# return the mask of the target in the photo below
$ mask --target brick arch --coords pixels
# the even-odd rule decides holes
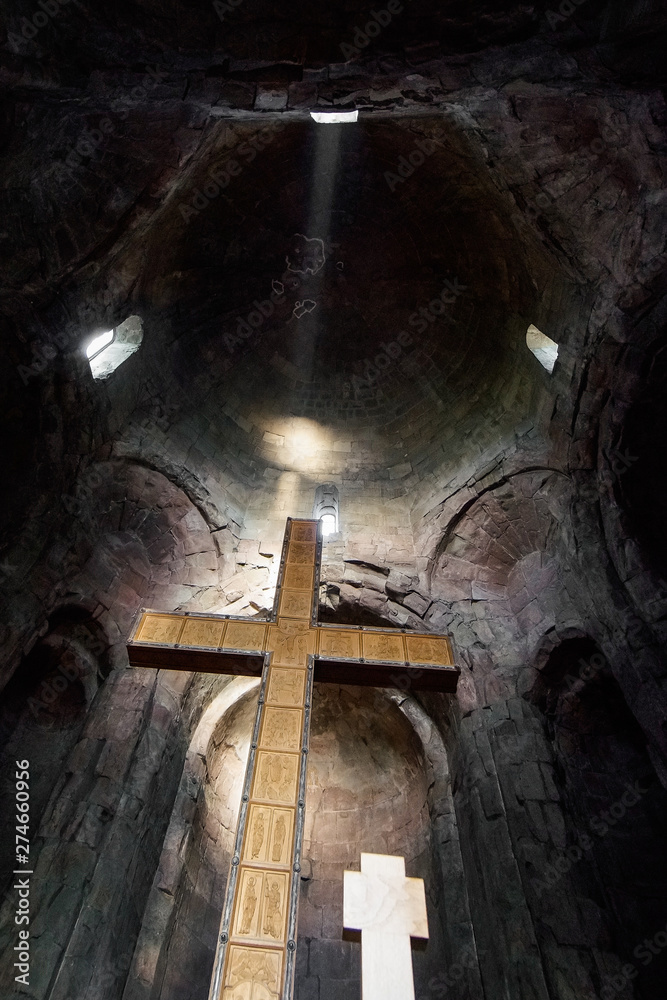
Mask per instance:
[[[197,983],[205,993],[211,975],[249,748],[256,705],[258,681],[254,678],[216,678],[217,694],[202,715],[191,740],[169,825],[146,907],[125,991],[125,997],[135,996],[136,979],[151,983],[151,995],[165,999],[183,996]]]
[[[202,514],[183,490],[158,471],[139,464],[111,461],[92,465],[80,481],[74,496],[75,512],[79,518],[78,546],[85,552],[85,558],[75,571],[69,585],[72,593],[83,598],[95,597],[115,622],[119,638],[126,633],[133,615],[140,605],[170,610],[188,603],[209,588],[216,587],[219,580],[218,553],[208,525]]]
[[[667,883],[662,862],[667,824],[667,793],[661,783],[650,745],[600,647],[582,630],[571,628],[552,647],[527,695],[543,728],[554,763],[554,777],[564,821],[550,830],[558,850],[551,849],[548,865],[530,871],[539,901],[535,905],[551,911],[558,896],[559,872],[553,867],[563,850],[571,850],[571,874],[574,896],[593,911],[614,952],[637,967],[636,997],[647,998],[659,995],[667,964],[663,954],[649,964],[639,961],[632,947],[662,928]]]
[[[518,474],[472,499],[451,517],[436,548],[431,571],[431,591],[434,598],[453,601],[466,600],[506,600],[521,589],[516,569],[524,561],[531,580],[526,580],[527,589],[539,588],[543,566],[530,558],[533,553],[546,552],[558,528],[551,494],[562,496],[566,479],[554,470],[533,470]]]
[[[661,486],[665,444],[667,365],[663,348],[667,318],[667,306],[662,302],[632,331],[635,335],[632,348],[614,345],[591,365],[599,382],[610,381],[608,352],[612,356],[614,365],[613,390],[600,412],[596,480],[592,487],[595,499],[599,499],[606,546],[613,565],[636,611],[650,625],[659,630],[666,608],[664,580],[667,575],[667,547],[664,540],[665,492]],[[651,427],[654,433],[646,434],[646,427]]]
[[[46,824],[66,780],[68,759],[80,736],[92,704],[109,671],[108,645],[95,621],[82,608],[63,606],[56,610],[49,620],[46,633],[32,646],[3,690],[0,711],[0,839],[6,844],[14,836],[16,820],[12,784],[16,760],[29,759],[29,835],[32,854],[39,853],[42,819]],[[12,866],[12,856],[7,851],[0,861],[0,888],[7,885]]]
[[[563,582],[563,548],[560,522],[573,496],[568,477],[552,469],[531,469],[511,475],[471,499],[451,515],[435,551],[430,577],[431,617],[452,632],[462,670],[458,704],[466,711],[477,705],[491,705],[525,691],[534,676],[530,663],[533,651],[544,635],[581,618]]]
[[[300,962],[306,957],[298,982],[307,995],[319,979],[323,997],[327,988],[358,990],[358,945],[342,942],[342,870],[357,866],[361,849],[405,855],[409,873],[426,878],[431,940],[426,954],[415,954],[415,973],[424,986],[440,970],[443,953],[454,959],[461,944],[457,936],[448,937],[446,907],[463,905],[460,848],[452,804],[447,753],[439,729],[421,705],[399,692],[323,685],[316,691],[308,786],[309,796],[299,920]],[[205,708],[191,738],[180,783],[123,995],[128,1000],[148,985],[153,997],[169,1000],[194,987],[205,992],[210,979],[257,696],[256,678],[215,678],[213,698]],[[477,976],[471,963],[465,976]]]

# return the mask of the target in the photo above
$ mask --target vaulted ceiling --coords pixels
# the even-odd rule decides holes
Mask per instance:
[[[661,183],[664,112],[660,55],[666,20],[660,4],[574,4],[411,3],[385,14],[355,3],[279,7],[270,3],[119,3],[99,9],[54,1],[53,11],[39,17],[27,1],[6,16],[1,76],[10,89],[4,107],[0,276],[11,492],[4,531],[11,540],[34,518],[56,518],[51,491],[68,492],[91,460],[128,459],[161,471],[188,494],[215,526],[248,517],[286,477],[297,476],[301,499],[326,479],[402,502],[419,544],[435,553],[443,502],[495,466],[504,474],[530,465],[568,470],[595,467],[599,417],[609,401],[599,389],[610,370],[641,370],[643,360],[623,352],[629,339],[648,352],[655,334],[640,324],[659,297],[663,216]],[[94,382],[80,348],[92,332],[114,326],[132,313],[143,317],[143,348],[107,382]],[[560,359],[550,377],[525,347],[527,324],[535,323],[560,344]],[[308,113],[314,109],[359,109],[357,124],[316,125]],[[609,422],[634,403],[627,379]]]

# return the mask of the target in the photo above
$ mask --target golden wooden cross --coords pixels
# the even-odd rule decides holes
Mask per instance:
[[[300,862],[304,823],[307,757],[313,681],[332,682],[455,692],[459,673],[453,662],[449,638],[406,630],[319,624],[317,618],[322,537],[319,521],[288,518],[272,617],[267,622],[238,617],[141,611],[127,646],[131,666],[261,676],[259,695],[209,1000],[291,1000],[294,978]]]

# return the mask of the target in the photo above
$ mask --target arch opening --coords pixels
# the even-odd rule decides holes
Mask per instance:
[[[590,637],[566,639],[552,651],[530,697],[544,712],[546,734],[552,749],[566,823],[568,844],[581,855],[571,871],[580,896],[596,906],[616,953],[639,970],[635,982],[636,1000],[650,1000],[659,994],[667,969],[667,955],[654,956],[649,964],[638,961],[637,946],[664,928],[667,881],[664,866],[664,845],[667,834],[667,793],[657,778],[643,732],[631,712],[603,654]]]
[[[327,537],[337,533],[339,529],[339,491],[333,483],[328,483],[317,486],[313,508],[313,517],[321,521],[323,537]]]
[[[12,830],[16,821],[14,776],[16,760],[29,759],[30,810],[29,835],[31,842],[36,838],[50,801],[55,801],[64,780],[65,763],[80,737],[88,710],[108,671],[106,645],[91,623],[86,622],[78,610],[61,609],[51,617],[49,631],[26,656],[3,691],[0,713],[0,843],[13,842]],[[0,889],[10,882],[14,856],[6,851],[0,861]]]
[[[311,996],[315,985],[320,999],[360,988],[360,951],[358,942],[345,939],[342,922],[343,869],[359,867],[361,851],[401,854],[406,858],[407,874],[425,878],[431,937],[425,951],[414,953],[416,982],[425,991],[429,978],[441,970],[444,921],[439,911],[444,893],[429,809],[430,776],[419,736],[400,708],[378,691],[319,684],[313,702],[306,821],[302,865],[296,999]],[[195,802],[172,822],[152,893],[163,909],[166,892],[173,910],[155,969],[151,994],[160,1000],[205,993],[210,981],[257,698],[255,687],[231,704],[211,727],[203,745],[196,737],[191,747],[192,766],[203,766]],[[150,904],[147,909],[131,977],[146,967],[155,932]],[[175,862],[166,844],[176,844],[180,870],[173,885],[168,877]]]

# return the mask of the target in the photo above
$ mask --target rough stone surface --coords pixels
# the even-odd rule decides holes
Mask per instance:
[[[1,996],[55,1000],[199,1000],[207,994],[256,691],[253,680],[129,670],[124,642],[139,607],[262,616],[272,608],[285,516],[311,516],[316,487],[327,483],[339,491],[339,530],[324,545],[320,598],[322,620],[450,633],[462,672],[456,696],[408,696],[399,689],[316,692],[296,998],[330,1000],[358,995],[359,946],[341,936],[341,872],[364,850],[397,851],[427,884],[431,941],[413,956],[420,1000],[662,1000],[667,972],[667,721],[667,553],[664,478],[667,442],[664,5],[655,0],[571,4],[411,3],[390,17],[355,3],[152,5],[142,0],[112,8],[21,1],[0,12],[0,79],[6,90],[0,129],[0,402],[5,448],[0,524],[0,889]],[[13,761],[31,759],[31,977],[25,989],[14,982]],[[106,378],[94,379],[83,348],[90,338],[132,317],[143,323],[142,345]],[[525,344],[530,323],[559,344],[553,374],[544,369]],[[355,109],[357,125],[318,126],[308,111]]]

